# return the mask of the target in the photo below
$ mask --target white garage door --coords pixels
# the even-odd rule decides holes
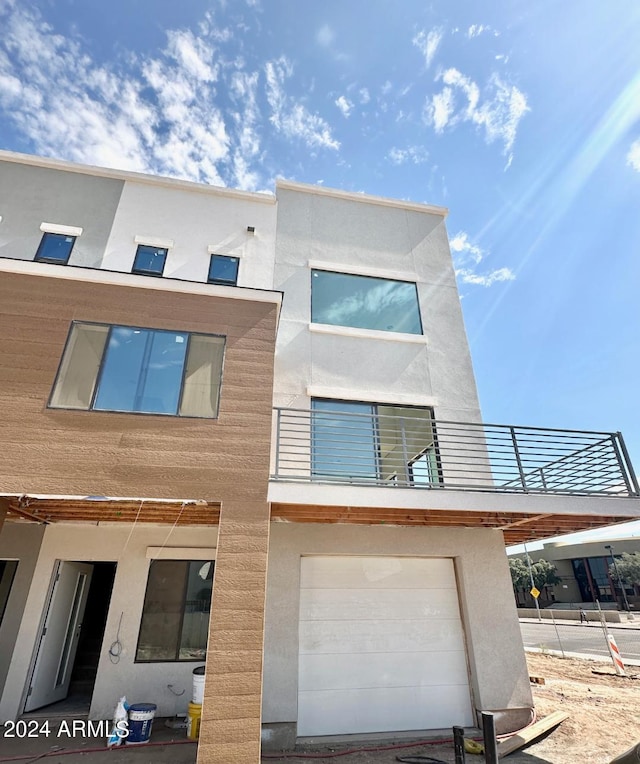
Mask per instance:
[[[315,556],[302,558],[299,636],[298,736],[305,736],[448,728],[454,725],[469,726],[473,723],[464,642],[452,560],[393,557],[346,557]]]

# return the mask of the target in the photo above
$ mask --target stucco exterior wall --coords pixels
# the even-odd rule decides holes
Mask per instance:
[[[12,660],[13,650],[37,561],[44,532],[44,526],[6,522],[0,533],[0,560],[17,560],[18,564],[0,628],[0,696],[3,691],[8,670]]]
[[[156,291],[153,285],[161,280],[130,275],[131,286],[68,281],[63,277],[70,269],[56,265],[40,266],[54,273],[62,271],[61,278],[9,273],[0,274],[0,446],[4,454],[2,490],[8,493],[34,493],[64,495],[224,500],[237,498],[240,485],[243,497],[265,501],[268,473],[273,355],[278,307],[275,303]],[[227,337],[218,418],[209,419],[46,408],[72,320],[214,334]]]
[[[94,176],[42,167],[2,161],[0,165],[0,256],[26,260],[34,259],[43,234],[40,227],[43,222],[66,226],[81,227],[84,231],[76,240],[69,261],[70,265],[96,267],[100,265],[124,184],[122,180]]]
[[[437,418],[479,422],[479,405],[443,216],[432,211],[378,203],[370,199],[336,198],[328,194],[281,184],[277,188],[278,209],[274,287],[286,292],[277,342],[274,397],[275,405],[308,409],[311,397],[315,397],[434,406]],[[416,282],[425,336],[401,335],[391,332],[370,332],[340,327],[311,326],[311,268],[319,265],[325,269]]]
[[[268,195],[248,197],[225,195],[223,191],[206,193],[197,187],[190,191],[181,188],[127,181],[113,223],[101,266],[107,269],[130,272],[134,261],[137,245],[134,241],[135,237],[151,240],[155,238],[174,243],[168,252],[163,276],[203,282],[207,281],[211,253],[239,257],[238,285],[257,288],[270,289],[273,281],[273,254],[276,218],[274,197]],[[247,232],[247,226],[255,227],[254,235]]]
[[[267,595],[263,707],[263,722],[267,724],[295,723],[297,716],[298,625],[300,558],[304,555],[397,555],[453,558],[458,582],[462,620],[466,636],[472,702],[477,710],[513,710],[513,720],[520,720],[519,711],[532,707],[532,698],[506,556],[501,532],[487,529],[414,528],[328,524],[291,524],[274,522],[271,527]]]
[[[89,562],[96,561],[115,561],[117,566],[90,713],[92,719],[111,718],[118,699],[125,694],[130,702],[152,702],[158,704],[158,714],[164,716],[186,711],[191,695],[193,667],[203,664],[190,662],[142,663],[134,662],[149,567],[151,560],[147,555],[147,547],[164,547],[162,554],[167,558],[172,547],[181,547],[178,559],[185,559],[183,547],[194,548],[194,559],[198,559],[198,550],[217,547],[217,528],[154,526],[140,524],[132,529],[132,525],[101,525],[59,524],[47,526],[42,541],[14,649],[4,691],[0,700],[0,721],[14,719],[21,711],[25,697],[44,608],[56,560]],[[119,662],[113,664],[107,651],[117,635],[121,612],[122,620],[119,637],[123,647]],[[22,533],[7,523],[0,541],[8,544],[14,536],[26,536],[22,527]],[[29,554],[37,553],[37,541],[32,538]],[[42,526],[33,526],[26,529],[30,537],[38,534],[31,529],[41,530]],[[178,698],[168,687],[170,683],[176,693],[186,692]]]

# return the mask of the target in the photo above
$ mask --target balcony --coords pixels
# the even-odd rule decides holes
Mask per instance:
[[[639,497],[640,490],[621,434],[434,420],[430,409],[384,406],[384,413],[374,407],[367,413],[324,407],[312,410],[275,408],[275,463],[271,481],[393,487],[398,489],[483,491],[510,494],[545,494],[587,496]]]

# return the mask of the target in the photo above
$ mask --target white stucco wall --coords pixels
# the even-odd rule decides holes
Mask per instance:
[[[152,245],[156,239],[174,243],[168,252],[163,276],[205,282],[207,278],[211,253],[240,257],[238,286],[271,289],[273,277],[273,252],[275,236],[275,201],[273,197],[211,190],[207,192],[200,187],[176,187],[144,183],[128,180],[124,186],[100,267],[130,272],[134,261],[137,245],[134,240],[137,236],[142,244],[148,239]],[[248,225],[255,227],[255,234],[246,233]]]
[[[151,702],[158,705],[158,714],[166,716],[186,711],[191,698],[193,668],[201,663],[134,663],[135,653],[150,560],[147,556],[147,547],[163,547],[162,557],[171,556],[170,548],[181,548],[175,559],[188,559],[184,553],[185,546],[194,550],[193,558],[198,559],[197,549],[216,547],[217,527],[173,528],[169,526],[137,525],[133,530],[129,524],[92,526],[76,524],[57,524],[46,527],[4,689],[0,703],[0,722],[15,718],[22,710],[44,607],[55,561],[59,559],[84,562],[101,561],[118,562],[90,713],[92,719],[111,718],[118,699],[125,694],[130,702]],[[113,664],[107,651],[117,635],[121,612],[120,640],[122,644],[120,661]],[[171,683],[175,692],[182,693],[179,698],[167,687]]]
[[[5,680],[11,664],[14,646],[20,623],[24,610],[39,552],[44,530],[44,526],[28,523],[17,523],[6,521],[0,534],[0,560],[18,560],[18,566],[12,584],[0,629],[0,695],[5,687]]]
[[[311,397],[318,397],[434,406],[437,418],[479,422],[480,415],[476,389],[443,216],[432,208],[381,202],[370,198],[329,192],[282,182],[277,187],[278,211],[274,288],[285,292],[277,344],[274,397],[275,405],[308,409]],[[406,336],[388,332],[367,332],[340,327],[311,327],[311,267],[416,282],[425,336]]]
[[[480,710],[512,710],[531,708],[533,703],[503,540],[501,532],[487,529],[463,529],[369,526],[330,524],[294,524],[272,523],[270,542],[266,619],[263,706],[263,723],[294,723],[297,718],[298,629],[300,558],[304,555],[396,555],[453,558],[459,589],[461,612],[466,638],[473,705]]]

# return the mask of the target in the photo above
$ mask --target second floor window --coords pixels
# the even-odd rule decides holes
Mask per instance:
[[[45,233],[44,232],[34,260],[45,262],[60,264],[67,264],[76,239],[74,236],[52,233]]]
[[[166,248],[160,248],[147,245],[139,245],[135,257],[132,273],[144,275],[162,276],[168,251]]]
[[[212,255],[210,263],[208,278],[209,283],[235,286],[237,283],[239,263],[239,258],[221,255]]]
[[[217,418],[225,341],[224,337],[173,331],[76,322],[72,326],[49,404],[53,408],[141,413],[210,418]]]
[[[312,273],[311,290],[311,322],[356,328],[422,335],[422,328],[416,283],[358,275],[333,272],[313,269]]]

